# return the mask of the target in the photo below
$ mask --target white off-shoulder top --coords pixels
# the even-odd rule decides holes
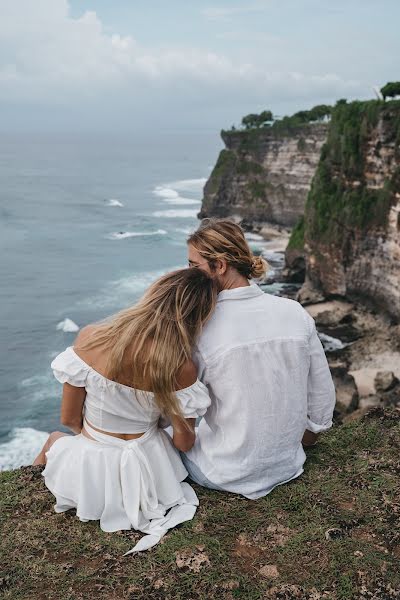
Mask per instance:
[[[84,405],[84,416],[91,425],[106,432],[133,434],[146,432],[156,423],[161,415],[160,411],[155,401],[153,393],[132,388],[108,379],[95,370],[79,357],[71,346],[57,356],[50,365],[58,382],[86,388],[86,397]],[[211,402],[207,387],[197,379],[192,385],[176,392],[181,408],[184,418],[196,418],[204,415]]]

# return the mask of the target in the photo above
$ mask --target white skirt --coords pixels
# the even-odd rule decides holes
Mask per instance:
[[[74,436],[65,436],[57,439],[46,454],[47,462],[43,474],[46,485],[56,498],[55,512],[63,512],[75,507],[77,516],[83,521],[99,520],[101,529],[110,532],[133,528],[146,534],[127,554],[147,549],[155,545],[168,530],[178,524],[193,518],[199,500],[190,485],[182,482],[188,474],[169,436],[155,425],[139,438],[127,441],[97,432],[85,421],[85,429],[96,441],[89,439],[81,434]]]

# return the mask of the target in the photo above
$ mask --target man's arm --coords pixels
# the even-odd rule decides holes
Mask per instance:
[[[309,338],[310,366],[308,377],[307,425],[302,441],[304,446],[311,446],[315,444],[319,433],[328,429],[333,425],[332,420],[336,399],[335,389],[324,350],[321,342],[318,336],[314,320],[306,313],[307,320],[310,333]]]

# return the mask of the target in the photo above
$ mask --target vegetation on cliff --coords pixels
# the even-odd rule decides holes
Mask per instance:
[[[246,131],[255,130],[262,128],[271,128],[272,131],[278,132],[290,131],[305,124],[324,120],[330,117],[332,107],[328,105],[315,105],[312,109],[299,111],[291,116],[285,116],[282,118],[274,118],[271,110],[265,110],[258,114],[251,113],[242,118],[241,124]],[[237,131],[234,125],[231,130]]]
[[[370,226],[385,227],[390,207],[395,200],[395,192],[400,189],[400,169],[396,170],[388,176],[382,187],[366,185],[366,155],[369,142],[372,138],[374,130],[380,122],[390,134],[385,144],[397,144],[397,153],[400,137],[400,101],[394,101],[387,103],[377,100],[363,102],[355,101],[350,103],[339,101],[333,111],[326,144],[323,146],[319,164],[311,186],[306,205],[306,237],[315,241],[322,238],[328,243],[330,239],[339,242],[356,229],[366,231]]]
[[[305,222],[303,215],[293,229],[288,243],[287,249],[291,250],[294,249],[299,250],[303,250],[304,246],[304,242]]]
[[[169,533],[157,547],[142,555],[122,557],[141,535],[133,532],[103,533],[96,523],[81,523],[72,512],[57,515],[53,510],[54,499],[44,486],[38,466],[0,473],[1,523],[0,550],[1,555],[0,592],[1,598],[13,600],[123,599],[181,600],[213,598],[274,599],[330,600],[391,599],[400,598],[400,492],[399,473],[400,423],[398,410],[376,408],[360,420],[334,428],[323,434],[317,446],[308,450],[304,475],[288,484],[278,487],[269,495],[256,501],[250,501],[236,495],[196,488],[201,504],[194,520]]]
[[[381,93],[384,99],[388,97],[393,98],[397,96],[400,96],[400,82],[388,82],[388,83],[380,89]]]

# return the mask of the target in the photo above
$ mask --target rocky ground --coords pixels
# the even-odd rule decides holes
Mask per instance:
[[[372,313],[363,306],[336,300],[310,305],[305,307],[315,320],[319,331],[344,342],[343,347],[326,352],[337,391],[337,420],[344,421],[362,416],[372,406],[380,405],[386,406],[391,405],[400,406],[400,326],[393,326],[385,317]]]
[[[359,303],[350,302],[343,299],[323,300],[319,302],[304,303],[305,308],[315,320],[320,337],[325,349],[337,392],[337,403],[334,420],[339,423],[360,417],[372,406],[400,406],[400,325],[395,325],[386,317]],[[266,224],[255,233],[248,234],[251,243],[258,244],[260,251],[271,265],[269,272],[261,286],[265,291],[298,300],[300,284],[287,283],[284,262],[284,254],[290,232],[285,228]],[[293,281],[293,271],[288,280]]]

